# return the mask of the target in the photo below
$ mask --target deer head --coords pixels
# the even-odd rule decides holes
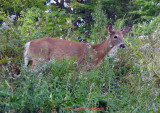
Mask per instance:
[[[121,48],[125,48],[125,45],[123,39],[123,35],[127,33],[131,30],[132,26],[128,26],[123,29],[119,30],[113,30],[113,27],[111,23],[110,24],[109,22],[108,27],[109,40],[110,44],[109,42],[110,46],[109,44],[110,47],[119,46]]]

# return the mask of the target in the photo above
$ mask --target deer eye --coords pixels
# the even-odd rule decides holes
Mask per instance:
[[[115,36],[113,37],[116,39],[119,37]]]

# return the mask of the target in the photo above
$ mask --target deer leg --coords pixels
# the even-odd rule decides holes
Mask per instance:
[[[38,61],[36,59],[32,59],[31,69],[32,68],[33,70],[36,66]]]

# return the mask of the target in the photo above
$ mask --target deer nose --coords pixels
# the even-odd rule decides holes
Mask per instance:
[[[120,48],[122,49],[125,48],[125,44],[120,44]]]

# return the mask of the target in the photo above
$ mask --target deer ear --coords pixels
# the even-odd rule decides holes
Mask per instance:
[[[108,23],[107,30],[108,28],[108,32],[109,34],[113,33],[113,28],[112,23]]]
[[[122,34],[125,34],[131,31],[132,25],[128,26],[123,29],[122,30]]]

